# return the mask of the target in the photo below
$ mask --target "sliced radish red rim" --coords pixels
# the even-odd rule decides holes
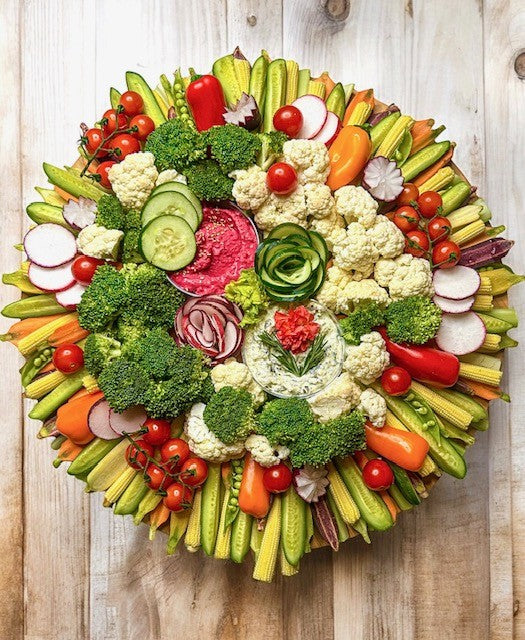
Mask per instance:
[[[303,125],[295,138],[312,139],[320,133],[327,119],[328,113],[325,103],[320,97],[308,94],[298,98],[291,104],[301,111],[303,118]]]
[[[75,284],[75,279],[72,274],[71,267],[74,261],[71,261],[57,267],[42,267],[34,263],[30,263],[28,271],[28,277],[32,284],[42,290],[52,292],[59,292],[69,288]]]
[[[109,412],[109,423],[112,430],[117,436],[121,436],[127,433],[134,433],[140,430],[147,418],[147,414],[142,406],[134,406],[125,410],[121,413],[117,413],[111,408]]]
[[[467,354],[478,350],[482,345],[485,339],[487,333],[484,323],[476,313],[470,311],[462,314],[444,314],[442,318],[440,327],[435,337],[436,344],[441,349],[449,352],[458,356]]]
[[[475,295],[479,288],[481,281],[479,273],[476,270],[465,266],[457,265],[447,269],[438,269],[434,271],[433,278],[433,282],[436,295],[454,300],[461,300],[469,297]]]
[[[63,291],[56,293],[55,297],[57,302],[62,306],[68,309],[76,309],[86,288],[85,286],[75,283],[74,285]]]
[[[458,313],[464,313],[470,310],[474,303],[476,297],[472,296],[459,300],[454,300],[435,295],[433,298],[434,303],[441,308],[443,312],[455,314]]]
[[[322,142],[328,146],[331,144],[337,135],[341,127],[341,122],[336,114],[330,111],[328,111],[326,120],[321,130],[311,139]]]
[[[72,227],[80,230],[94,223],[96,218],[97,205],[95,201],[84,197],[80,196],[77,201],[71,199],[63,206],[63,216],[65,221]]]
[[[390,202],[396,199],[402,193],[404,181],[401,172],[396,163],[383,156],[379,156],[369,161],[365,167],[362,183],[372,196],[378,200],[386,202]]]
[[[27,232],[24,239],[24,249],[30,261],[42,267],[57,267],[73,260],[77,252],[77,248],[75,236],[69,230],[55,223],[46,223],[37,226]]]
[[[91,432],[97,437],[106,440],[110,440],[118,438],[120,436],[110,427],[110,407],[105,398],[102,398],[92,406],[88,414],[88,426]]]

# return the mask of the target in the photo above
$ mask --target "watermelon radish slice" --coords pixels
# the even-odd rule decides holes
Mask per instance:
[[[56,301],[65,308],[74,310],[79,303],[84,292],[86,287],[76,282],[74,285],[63,291],[56,293]]]
[[[95,436],[105,440],[110,440],[118,438],[120,436],[110,427],[110,407],[105,398],[102,398],[93,405],[89,411],[88,416],[88,426],[90,430]]]
[[[440,308],[441,308],[443,312],[455,314],[456,313],[464,313],[470,310],[474,303],[476,297],[472,296],[461,300],[453,300],[439,296],[435,295],[433,298],[433,302]]]
[[[24,238],[24,249],[30,261],[42,267],[57,267],[73,260],[77,252],[77,248],[75,236],[69,230],[55,223],[46,223],[37,226],[27,232]]]
[[[313,139],[313,140],[322,142],[329,146],[333,141],[341,128],[341,122],[335,113],[328,111],[327,116],[325,123],[322,128],[319,132]]]
[[[298,98],[291,104],[301,111],[303,118],[303,126],[295,137],[302,139],[312,139],[320,133],[324,126],[328,116],[328,111],[324,102],[320,97],[308,94]]]
[[[28,277],[32,284],[42,290],[52,292],[59,292],[69,288],[75,284],[75,279],[72,274],[71,269],[73,261],[71,261],[59,266],[46,268],[33,263],[29,264]]]
[[[469,312],[458,314],[443,314],[440,327],[435,337],[436,344],[441,349],[449,352],[458,356],[474,352],[481,347],[485,339],[487,333],[484,323],[476,313],[469,311]]]
[[[112,430],[117,436],[134,433],[140,430],[147,418],[147,414],[142,406],[133,406],[120,413],[115,412],[114,410],[110,408],[109,413],[109,423]]]
[[[433,275],[433,282],[436,295],[453,300],[462,300],[476,294],[480,286],[481,281],[479,273],[476,270],[465,266],[458,265],[445,269],[437,269]]]

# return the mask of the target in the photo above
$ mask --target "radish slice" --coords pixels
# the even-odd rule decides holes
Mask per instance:
[[[110,440],[115,439],[120,436],[110,427],[110,407],[105,398],[102,398],[93,405],[89,411],[88,416],[88,426],[90,430],[95,436],[105,440]]]
[[[437,306],[441,308],[443,312],[455,314],[458,313],[464,313],[470,310],[474,303],[475,297],[473,296],[460,300],[453,300],[436,295],[433,297],[433,301]]]
[[[32,284],[40,289],[51,292],[59,292],[69,288],[75,284],[75,280],[70,269],[74,261],[70,261],[61,266],[46,268],[33,263],[29,264],[28,277]]]
[[[94,223],[96,218],[97,205],[95,201],[84,197],[80,196],[77,201],[70,199],[63,208],[63,216],[65,221],[72,227],[80,230]]]
[[[390,202],[394,200],[399,196],[403,189],[404,180],[400,170],[397,166],[396,162],[389,160],[381,155],[367,162],[364,171],[362,184],[376,200]]]
[[[47,223],[36,226],[26,233],[24,240],[24,249],[30,261],[42,267],[54,267],[62,265],[73,260],[77,251],[76,240],[74,235],[69,230],[55,223]]]
[[[63,291],[57,293],[55,297],[57,302],[64,307],[70,309],[76,309],[76,307],[79,303],[84,292],[86,287],[76,282],[74,285]]]
[[[341,123],[337,115],[330,111],[328,111],[327,117],[325,123],[322,128],[319,132],[313,139],[313,140],[322,142],[329,146],[333,141],[337,135],[341,127]]]
[[[435,292],[438,296],[454,300],[462,300],[476,294],[480,286],[481,280],[478,272],[473,268],[457,265],[447,269],[437,269],[433,275],[433,281]]]
[[[110,408],[109,413],[109,423],[113,432],[119,436],[123,435],[126,433],[136,433],[142,426],[147,418],[147,414],[142,406],[133,406],[120,413],[115,412],[114,410]]]
[[[303,118],[303,126],[295,137],[302,139],[313,139],[316,135],[320,133],[327,119],[328,113],[325,103],[320,97],[308,94],[298,98],[291,104],[301,111]]]
[[[486,336],[486,329],[483,322],[476,313],[470,311],[462,314],[443,314],[440,327],[435,337],[436,344],[441,349],[449,352],[458,356],[474,352],[482,346]]]

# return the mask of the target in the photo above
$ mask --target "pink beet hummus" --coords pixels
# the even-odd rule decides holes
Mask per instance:
[[[250,219],[239,210],[234,208],[203,207],[203,220],[195,235],[198,250],[194,259],[187,267],[169,275],[170,279],[176,286],[196,296],[223,293],[226,284],[239,277],[241,270],[253,267],[255,254],[258,244],[258,237]]]

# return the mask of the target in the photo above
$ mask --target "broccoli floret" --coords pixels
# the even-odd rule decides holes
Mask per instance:
[[[97,269],[90,285],[84,292],[77,308],[80,326],[87,330],[94,332],[99,332],[110,326],[128,300],[128,289],[125,276],[111,265],[101,265]]]
[[[179,118],[171,119],[157,127],[148,137],[144,150],[152,153],[155,157],[155,164],[159,172],[169,169],[174,169],[181,173],[193,163],[206,157],[207,149],[205,137]]]
[[[200,396],[199,400],[205,404],[209,403],[211,399],[216,393],[212,379],[210,375],[207,375],[203,382],[202,387],[200,392]]]
[[[374,328],[384,323],[384,312],[378,304],[374,302],[369,302],[351,312],[348,316],[340,320],[339,324],[344,338],[347,343],[353,345],[359,345],[361,340],[362,335],[369,333]]]
[[[282,155],[283,145],[288,139],[285,133],[278,131],[272,131],[270,132],[257,134],[261,140],[262,146],[257,157],[257,164],[265,171],[278,160],[279,156]]]
[[[310,428],[303,431],[297,440],[289,445],[290,451],[290,460],[293,467],[301,467],[307,464],[314,466],[323,466],[333,457],[348,455],[354,451],[364,449],[366,445],[364,427],[365,419],[362,413],[357,410],[323,424],[317,422]]]
[[[124,230],[136,229],[140,230],[142,225],[141,220],[141,210],[131,209],[126,212],[124,223]]]
[[[123,356],[127,350],[131,348],[135,341],[144,336],[149,330],[142,321],[124,311],[122,315],[118,319],[115,326],[116,332],[116,337],[122,344]]]
[[[125,214],[121,204],[117,197],[109,194],[105,194],[98,200],[97,205],[96,224],[104,227],[108,229],[114,229],[123,230],[125,226]]]
[[[303,432],[310,429],[314,423],[314,416],[308,403],[305,399],[295,398],[284,398],[270,401],[264,407],[258,419],[258,429],[259,433],[266,436],[272,446],[283,445],[288,445],[296,441]]]
[[[84,347],[84,363],[87,370],[93,375],[97,375],[113,360],[121,356],[121,343],[112,337],[101,333],[92,333],[87,338]]]
[[[219,201],[228,199],[232,197],[232,189],[234,180],[223,173],[218,163],[212,159],[207,159],[193,165],[184,171],[187,181],[188,186],[200,200],[211,201]]]
[[[262,147],[262,143],[260,139],[257,135],[251,133],[242,127],[232,124],[225,124],[227,125],[213,127],[206,132],[206,141],[210,148],[212,157],[216,160],[224,173],[227,174],[237,169],[244,169],[254,164],[257,156]]]
[[[130,347],[125,350],[126,358],[132,360],[141,366],[148,376],[156,380],[163,380],[170,377],[175,367],[179,366],[178,350],[173,339],[165,329],[161,328],[155,328],[147,332],[132,343]]]
[[[423,296],[411,296],[391,303],[386,311],[386,326],[388,335],[395,343],[406,343],[424,344],[435,336],[440,326],[442,313],[441,309],[428,298]]]
[[[132,263],[139,264],[144,262],[144,259],[139,249],[140,229],[130,228],[129,230],[125,231],[122,246],[122,263]]]
[[[247,437],[254,429],[255,425],[254,416],[253,397],[247,390],[227,386],[222,388],[214,395],[206,406],[203,417],[207,427],[225,444],[231,444]]]
[[[150,383],[147,375],[139,365],[123,358],[118,358],[109,363],[109,365],[103,369],[98,379],[98,383],[112,409],[119,413],[132,406],[144,404]]]

